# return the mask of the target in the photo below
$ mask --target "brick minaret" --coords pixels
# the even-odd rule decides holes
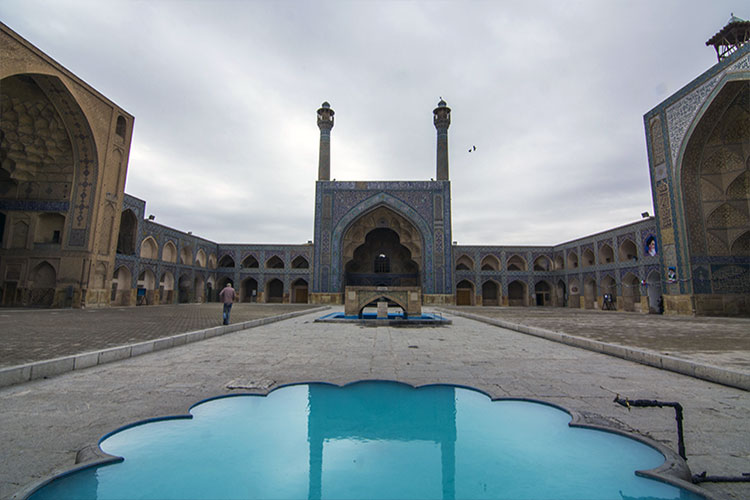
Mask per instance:
[[[437,108],[433,109],[434,119],[434,124],[437,130],[437,171],[436,180],[449,180],[448,141],[448,129],[450,125],[450,109],[445,102],[441,98]]]
[[[323,102],[321,106],[317,111],[317,123],[320,130],[319,165],[319,171],[318,180],[330,181],[330,133],[334,123],[334,112],[330,107],[329,102]]]

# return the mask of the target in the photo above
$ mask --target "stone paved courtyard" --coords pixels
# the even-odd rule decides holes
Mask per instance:
[[[451,315],[453,326],[409,329],[313,323],[319,312],[80,371],[0,389],[0,498],[6,498],[54,471],[72,467],[77,452],[120,426],[146,418],[184,413],[189,406],[202,399],[252,388],[270,389],[288,383],[318,381],[341,384],[364,379],[394,380],[416,385],[444,383],[475,387],[496,398],[506,397],[540,399],[585,414],[591,419],[634,430],[677,449],[674,416],[672,409],[625,409],[611,402],[615,395],[680,402],[685,408],[685,434],[688,463],[694,473],[706,471],[713,475],[737,475],[750,470],[750,393]],[[54,317],[67,319],[82,335],[97,338],[106,327],[106,317],[133,313],[122,326],[123,318],[115,321],[124,341],[142,340],[143,326],[151,322],[152,331],[172,331],[166,323],[182,323],[184,328],[195,329],[186,318],[200,318],[203,307],[207,318],[217,324],[218,305],[200,306],[168,306],[150,319],[134,314],[141,309],[86,311],[0,311],[1,338],[21,336],[27,327],[37,335],[54,337]],[[593,331],[599,317],[603,332],[612,329],[614,341],[627,341],[626,324],[670,320],[629,314],[592,313],[591,324],[581,328],[583,317],[565,321],[565,311],[531,309],[510,310],[539,321],[556,321],[570,333]],[[721,498],[750,499],[750,484],[706,484],[704,488]],[[735,320],[711,319],[715,334],[733,336]],[[678,317],[673,324],[676,338],[704,320]],[[24,358],[28,353],[7,351],[5,363]],[[501,314],[505,308],[484,310],[486,314]],[[732,356],[748,356],[738,346]],[[35,349],[36,356],[44,356],[44,349]]]
[[[123,307],[96,309],[60,309],[56,310],[36,309],[0,309],[0,368],[10,366],[156,339],[175,334],[213,327],[221,324],[222,305],[217,303],[143,307]],[[239,303],[232,306],[231,323],[237,323],[315,307],[311,305],[295,304],[261,304]]]
[[[631,313],[543,307],[524,308],[518,307],[447,307],[455,310],[581,336],[604,342],[647,349],[709,364],[750,372],[750,318],[704,317],[649,315]]]

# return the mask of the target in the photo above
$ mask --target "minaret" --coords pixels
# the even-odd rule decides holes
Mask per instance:
[[[321,106],[317,111],[317,123],[320,130],[319,163],[319,171],[318,180],[325,181],[330,180],[330,133],[334,123],[334,112],[330,107],[329,102],[323,102]]]
[[[437,171],[436,180],[449,180],[448,157],[448,129],[450,125],[450,110],[445,101],[441,98],[437,108],[433,109],[434,119],[434,124],[437,130]]]

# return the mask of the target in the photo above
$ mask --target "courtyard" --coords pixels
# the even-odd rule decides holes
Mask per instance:
[[[121,426],[147,418],[185,413],[194,402],[219,395],[252,391],[266,392],[287,384],[316,381],[340,384],[369,379],[394,380],[417,386],[440,383],[473,387],[495,398],[529,398],[556,404],[583,415],[586,421],[634,431],[677,450],[673,409],[634,409],[630,411],[612,402],[615,396],[680,402],[685,409],[685,445],[692,474],[737,475],[747,472],[750,426],[748,392],[521,333],[459,316],[454,311],[493,316],[617,344],[622,343],[691,360],[696,366],[732,363],[731,369],[747,373],[750,359],[746,336],[750,320],[717,318],[709,319],[534,308],[450,308],[441,313],[453,320],[453,326],[424,328],[367,327],[357,324],[336,325],[313,323],[324,312],[304,312],[304,306],[237,304],[232,322],[295,311],[299,316],[131,358],[0,389],[0,437],[4,443],[0,465],[0,497],[7,498],[56,472],[72,467],[79,450],[96,444],[101,436]],[[62,351],[107,349],[118,343],[129,343],[219,325],[219,304],[192,304],[149,308],[86,310],[3,310],[0,318],[3,343],[2,366],[6,367],[60,356]],[[749,498],[749,483],[704,483],[702,487],[717,498]],[[685,334],[700,332],[686,343]],[[35,343],[18,341],[33,335]]]

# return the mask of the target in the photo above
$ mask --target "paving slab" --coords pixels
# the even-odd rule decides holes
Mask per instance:
[[[494,398],[510,397],[542,400],[568,408],[592,420],[631,430],[677,450],[674,414],[670,409],[626,409],[612,402],[616,393],[626,397],[680,402],[685,408],[685,438],[689,465],[694,473],[705,471],[712,475],[738,475],[749,470],[750,458],[750,393],[689,377],[452,315],[452,326],[419,328],[367,327],[355,324],[334,325],[314,322],[319,312],[131,358],[0,389],[0,498],[6,498],[57,471],[73,467],[77,451],[97,443],[101,436],[124,425],[151,417],[184,414],[192,404],[210,397],[246,391],[248,386],[264,391],[287,384],[317,381],[342,384],[360,380],[385,379],[416,385],[443,383],[477,388]],[[705,483],[701,488],[719,498],[750,499],[750,484]]]

